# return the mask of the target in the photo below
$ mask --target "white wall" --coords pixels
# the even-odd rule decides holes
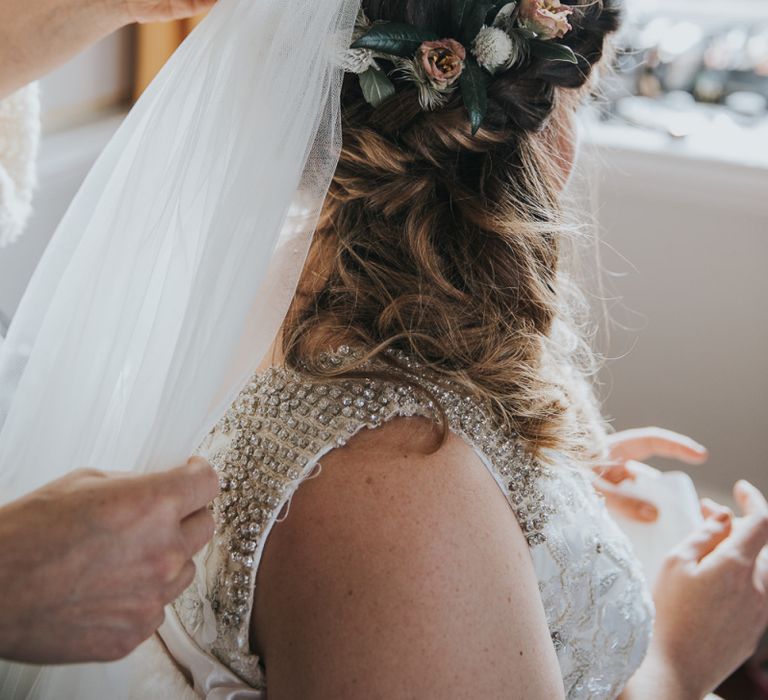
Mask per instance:
[[[607,408],[618,428],[656,424],[688,433],[710,448],[712,456],[709,464],[691,469],[708,491],[728,492],[734,480],[746,476],[768,492],[768,461],[764,441],[768,434],[768,169],[742,167],[717,161],[640,152],[614,144],[601,150],[603,162],[598,198],[606,267],[624,274],[609,281],[609,287],[622,301],[610,303],[613,323],[610,355],[621,358],[609,363],[603,378],[609,385]]]

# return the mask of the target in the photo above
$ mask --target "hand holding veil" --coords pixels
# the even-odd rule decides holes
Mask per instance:
[[[349,45],[360,0],[222,0],[187,40],[137,104],[95,166],[63,220],[31,282],[0,353],[0,488],[6,498],[21,495],[77,467],[147,471],[183,462],[249,378],[272,343],[292,297],[340,149],[340,92],[343,74],[335,58]],[[33,697],[120,697],[121,688],[102,685],[113,670],[109,666],[86,671],[74,668],[46,671],[38,680]],[[13,678],[0,685],[2,698],[23,697]]]

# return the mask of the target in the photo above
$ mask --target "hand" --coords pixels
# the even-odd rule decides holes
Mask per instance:
[[[708,450],[688,437],[665,429],[650,427],[617,432],[608,438],[609,450],[609,463],[595,468],[598,478],[595,482],[595,488],[605,496],[607,507],[631,519],[643,522],[653,522],[659,517],[656,507],[651,503],[628,496],[616,490],[615,486],[629,479],[633,480],[643,471],[657,471],[641,462],[652,457],[662,457],[676,459],[689,464],[701,464],[708,458]]]
[[[197,15],[213,6],[216,0],[105,0],[95,3],[88,0],[3,0],[0,4],[0,99],[43,75],[109,34],[132,22],[164,21]]]
[[[765,549],[768,539],[768,505],[762,494],[752,485],[742,481],[734,487],[734,495],[744,513],[743,517],[733,520],[729,510],[711,503],[704,506],[705,524],[671,553],[666,560],[656,585],[655,596],[657,617],[651,650],[632,691],[645,682],[648,688],[657,688],[648,698],[699,699],[715,688],[754,652],[768,623],[768,556]],[[637,692],[630,692],[623,697],[647,697]],[[671,692],[658,693],[662,686]],[[666,680],[663,686],[659,680],[660,676]]]
[[[209,9],[215,4],[216,0],[120,0],[126,13],[128,19],[126,23],[133,22],[159,22],[180,19],[198,15]]]
[[[192,459],[188,465],[165,473],[146,476],[108,475],[92,470],[80,470],[0,510],[0,658],[36,663],[60,663],[115,660],[128,654],[162,625],[164,605],[175,599],[194,579],[192,557],[212,536],[215,527],[207,504],[218,494],[218,481],[215,473],[203,459]]]

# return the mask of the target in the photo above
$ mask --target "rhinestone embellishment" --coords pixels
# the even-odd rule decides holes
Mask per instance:
[[[228,436],[226,447],[210,457],[219,474],[222,490],[213,507],[218,529],[214,543],[222,559],[209,595],[220,633],[212,652],[231,663],[237,649],[247,657],[249,619],[257,564],[266,533],[298,485],[315,468],[318,455],[343,445],[362,428],[375,428],[396,417],[423,417],[439,421],[439,412],[433,400],[410,384],[405,374],[401,383],[372,379],[348,379],[319,383],[300,371],[276,367],[251,380],[212,433]],[[549,468],[534,460],[516,437],[501,434],[479,404],[456,386],[433,380],[400,354],[397,359],[439,403],[445,413],[450,429],[482,453],[494,468],[530,547],[545,543],[544,531],[551,512],[540,487],[541,480],[549,477]],[[337,368],[357,355],[344,346],[337,353],[326,355],[322,361]],[[242,667],[235,670],[252,683],[260,681],[258,670]],[[375,361],[370,367],[382,368]]]

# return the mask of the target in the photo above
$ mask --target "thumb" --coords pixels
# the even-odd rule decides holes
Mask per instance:
[[[718,513],[706,519],[700,527],[673,550],[674,555],[686,560],[698,563],[718,547],[730,535],[732,527],[732,515],[727,511]]]
[[[206,507],[219,494],[219,482],[218,475],[207,461],[199,457],[192,457],[184,466],[178,467],[156,475],[157,485],[161,492],[174,494],[179,508],[179,515],[183,518]]]

